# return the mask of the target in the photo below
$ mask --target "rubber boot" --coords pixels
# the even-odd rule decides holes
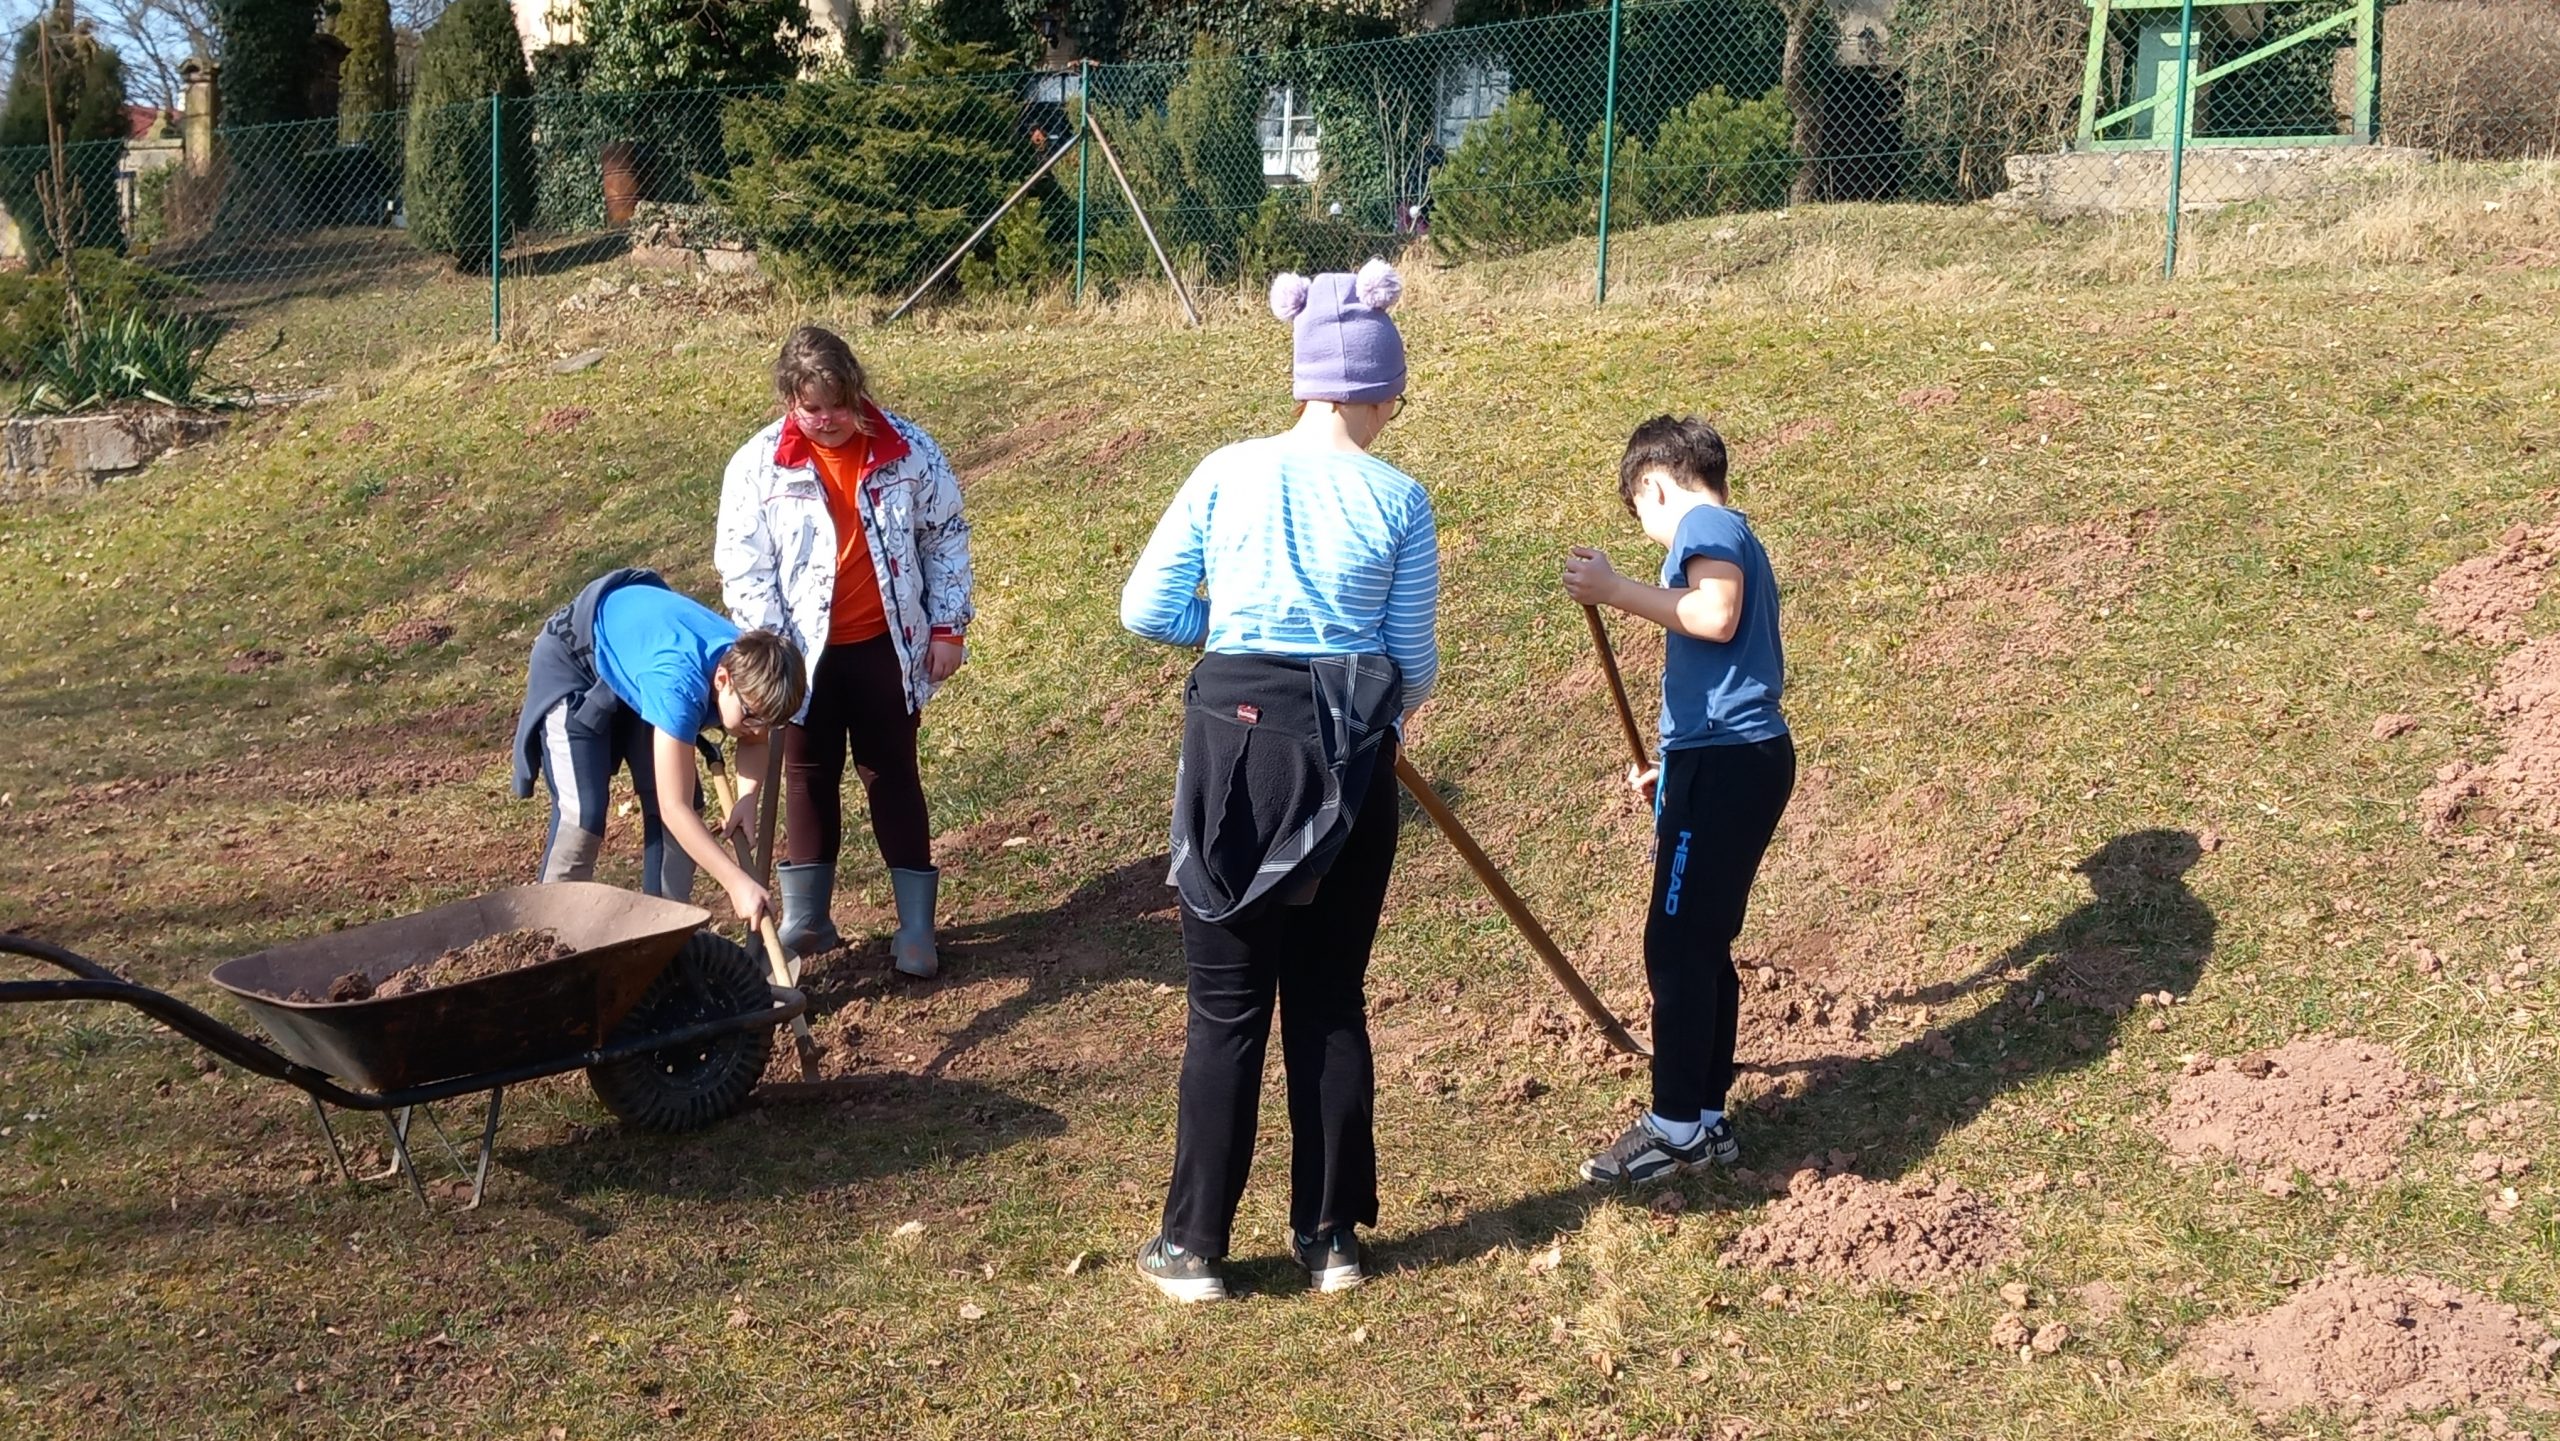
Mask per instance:
[[[839,948],[844,943],[829,914],[835,879],[835,866],[827,863],[785,864],[776,867],[779,912],[778,935],[787,953],[796,959]]]
[[[890,870],[899,922],[891,943],[894,965],[900,973],[919,978],[931,978],[937,974],[938,966],[934,919],[938,891],[939,869],[894,869]]]

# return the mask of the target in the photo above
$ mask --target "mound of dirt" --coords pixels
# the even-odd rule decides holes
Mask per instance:
[[[1807,1167],[1791,1177],[1786,1192],[1761,1221],[1739,1234],[1720,1254],[1721,1264],[1762,1269],[1791,1269],[1863,1284],[1884,1283],[1913,1289],[1930,1287],[1995,1265],[2019,1249],[2011,1221],[1982,1196],[1949,1180],[1922,1178],[1891,1185],[1844,1173],[1826,1175]]]
[[[455,635],[454,627],[443,622],[422,618],[413,618],[395,623],[385,631],[382,643],[388,648],[402,650],[426,646],[441,646]]]
[[[2447,633],[2486,644],[2510,645],[2524,638],[2518,621],[2535,606],[2549,571],[2560,554],[2560,524],[2537,530],[2519,523],[2501,537],[2498,548],[2455,565],[2430,582],[2423,617]]]
[[[402,996],[491,976],[561,958],[575,953],[551,928],[529,928],[495,934],[449,950],[424,965],[405,968],[394,973],[373,993],[380,996]]]
[[[2181,1355],[2181,1364],[2204,1375],[2228,1377],[2241,1401],[2266,1418],[2307,1407],[2382,1420],[2417,1411],[2548,1400],[2550,1364],[2560,1345],[2516,1309],[2424,1277],[2377,1277],[2341,1266],[2271,1312],[2225,1320],[2202,1329]]]
[[[2418,805],[2422,827],[2431,838],[2450,836],[2468,816],[2479,812],[2544,831],[2560,831],[2560,638],[2546,638],[2509,655],[2500,664],[2483,708],[2499,722],[2505,749],[2486,765],[2454,760],[2438,772],[2436,784],[2422,793]]]
[[[2406,1070],[2389,1050],[2362,1042],[2308,1036],[2269,1051],[2232,1059],[2199,1061],[2176,1085],[2151,1127],[2176,1158],[2191,1161],[2211,1152],[2226,1155],[2276,1189],[2298,1171],[2318,1182],[2373,1184],[2388,1178],[2412,1128],[2415,1103],[2431,1088],[2426,1080]]]

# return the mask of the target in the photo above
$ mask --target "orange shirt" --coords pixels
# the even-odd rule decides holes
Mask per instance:
[[[847,445],[831,449],[811,443],[809,447],[825,493],[837,536],[837,571],[827,644],[834,645],[857,643],[887,634],[885,607],[857,502],[857,491],[870,470],[870,437],[859,436]]]

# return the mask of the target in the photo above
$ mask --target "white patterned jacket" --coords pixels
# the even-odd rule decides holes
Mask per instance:
[[[785,419],[763,428],[734,454],[725,471],[714,550],[726,607],[741,628],[776,628],[800,646],[813,679],[828,633],[840,546],[808,442]],[[936,688],[926,673],[925,657],[931,638],[960,638],[974,616],[969,535],[958,481],[938,445],[916,425],[865,402],[874,430],[872,465],[858,492],[858,507],[912,713],[920,710]]]

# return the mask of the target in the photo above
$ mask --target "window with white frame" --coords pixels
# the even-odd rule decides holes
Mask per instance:
[[[1512,81],[1507,66],[1496,58],[1451,59],[1439,68],[1438,141],[1444,150],[1454,151],[1469,128],[1498,109],[1511,93]]]
[[[1316,122],[1306,99],[1289,85],[1270,90],[1260,121],[1264,178],[1271,184],[1312,182],[1317,174],[1319,159],[1319,136]]]

